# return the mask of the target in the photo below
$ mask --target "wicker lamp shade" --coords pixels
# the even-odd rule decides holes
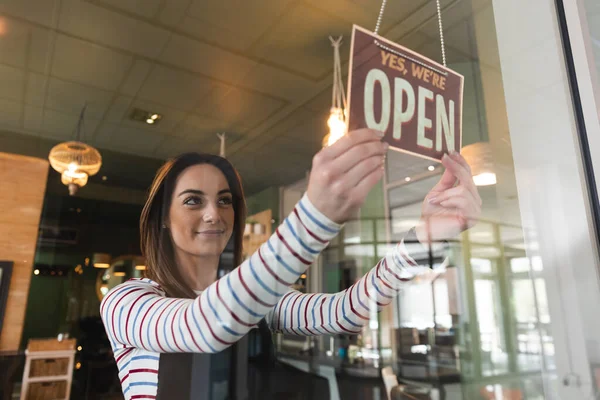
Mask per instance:
[[[68,186],[70,195],[74,195],[78,189],[86,184],[89,176],[93,176],[99,171],[102,164],[102,158],[99,152],[93,147],[81,142],[75,141],[71,141],[58,144],[50,151],[49,158],[52,168],[61,174],[61,179],[62,183]]]
[[[474,182],[478,186],[487,186],[496,184],[496,174],[495,172],[491,146],[489,142],[476,142],[462,148],[461,153],[471,168]]]

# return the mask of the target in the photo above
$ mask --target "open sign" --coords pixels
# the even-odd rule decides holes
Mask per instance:
[[[462,144],[462,117],[464,77],[449,69],[431,60],[355,25],[353,31],[351,50],[349,82],[349,103],[348,124],[349,130],[367,127],[385,132],[384,140],[390,144],[390,148],[430,159],[441,160],[443,154],[452,150],[459,151]]]

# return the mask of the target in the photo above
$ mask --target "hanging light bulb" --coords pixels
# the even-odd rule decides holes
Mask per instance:
[[[333,78],[332,101],[332,105],[327,123],[330,132],[323,138],[323,147],[331,146],[333,144],[345,135],[347,130],[346,121],[346,114],[345,110],[346,106],[346,99],[341,74],[341,66],[339,50],[342,40],[341,36],[337,39],[329,38],[334,49],[334,63]]]
[[[345,121],[344,112],[341,108],[336,107],[332,107],[330,113],[327,123],[329,128],[329,133],[327,137],[327,146],[330,146],[340,139],[345,134],[346,130],[346,125]]]

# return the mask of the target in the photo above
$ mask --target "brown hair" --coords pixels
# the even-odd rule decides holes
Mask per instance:
[[[141,251],[146,260],[146,276],[159,284],[166,292],[168,297],[183,297],[192,298],[196,297],[194,290],[184,280],[175,262],[173,246],[169,232],[165,227],[165,222],[170,210],[172,196],[177,179],[182,172],[189,167],[202,164],[210,164],[219,169],[225,176],[232,194],[235,219],[232,236],[234,248],[233,267],[240,265],[242,261],[243,234],[246,216],[246,204],[240,177],[230,162],[220,156],[198,153],[185,153],[168,161],[160,168],[155,177],[149,192],[148,198],[141,214],[140,223]]]

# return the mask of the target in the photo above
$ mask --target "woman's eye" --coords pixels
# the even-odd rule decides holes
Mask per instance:
[[[231,205],[232,203],[232,198],[228,197],[224,198],[222,198],[219,200],[219,204],[222,205]]]
[[[201,204],[202,200],[198,197],[188,197],[184,202],[185,205],[189,205],[192,206]]]

